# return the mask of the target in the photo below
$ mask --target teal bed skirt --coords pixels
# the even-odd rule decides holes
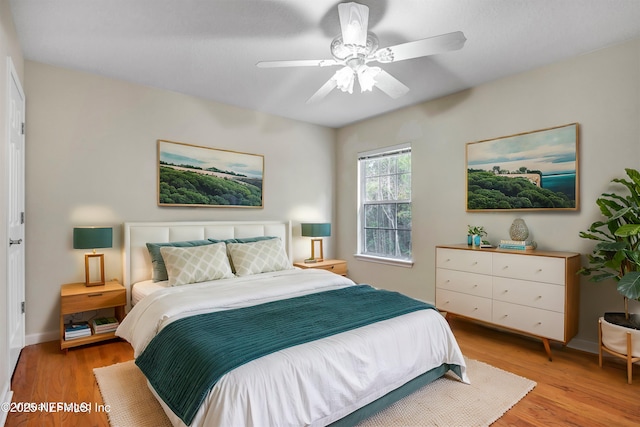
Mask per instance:
[[[351,427],[390,406],[394,403],[418,390],[424,386],[440,378],[450,370],[460,377],[462,377],[460,365],[447,364],[445,363],[421,375],[365,406],[355,411],[343,418],[331,424],[330,427]]]

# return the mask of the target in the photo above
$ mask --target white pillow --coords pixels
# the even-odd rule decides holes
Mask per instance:
[[[276,238],[268,240],[264,240],[250,243],[228,243],[227,248],[236,272],[236,276],[244,276],[266,272],[285,270],[292,269],[293,267],[284,249],[281,239]]]
[[[214,244],[192,247],[161,247],[160,250],[166,266],[168,275],[169,286],[175,286],[234,277],[229,262],[226,252],[226,246],[224,242]]]

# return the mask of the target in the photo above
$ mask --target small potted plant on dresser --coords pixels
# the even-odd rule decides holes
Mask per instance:
[[[482,243],[482,237],[487,236],[487,234],[483,226],[474,226],[468,225],[468,245],[476,246],[480,246]]]
[[[590,280],[596,282],[615,280],[617,289],[624,299],[624,313],[606,313],[599,320],[599,342],[600,366],[602,366],[602,350],[627,360],[628,383],[631,383],[632,373],[632,364],[640,360],[640,314],[629,314],[628,300],[640,300],[640,172],[627,168],[625,170],[629,179],[615,179],[611,181],[624,185],[628,190],[628,196],[614,193],[603,193],[596,202],[605,219],[593,223],[586,232],[580,232],[580,237],[597,241],[592,254],[587,255],[589,264],[578,271],[582,275],[591,276]]]

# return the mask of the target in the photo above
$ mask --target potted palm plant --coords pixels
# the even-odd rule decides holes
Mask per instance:
[[[640,172],[633,169],[625,169],[629,179],[615,179],[611,181],[624,185],[628,190],[628,196],[614,193],[603,193],[596,202],[605,220],[592,223],[588,231],[580,231],[580,237],[596,241],[592,254],[587,255],[590,264],[577,272],[587,276],[591,276],[590,280],[596,282],[613,281],[624,300],[624,313],[606,313],[599,319],[598,332],[599,364],[602,368],[602,351],[604,350],[627,361],[627,382],[631,384],[633,374],[632,367],[634,362],[640,361],[640,314],[629,314],[629,299],[640,301]]]
[[[590,277],[591,281],[600,282],[613,280],[624,300],[624,313],[606,313],[599,320],[599,342],[600,354],[599,363],[602,367],[602,349],[627,360],[628,382],[631,383],[632,374],[631,367],[633,362],[640,360],[640,314],[629,314],[628,300],[640,300],[640,172],[627,168],[625,170],[629,179],[615,179],[611,181],[624,185],[628,190],[628,196],[614,193],[603,193],[596,202],[605,219],[593,223],[587,231],[580,232],[580,237],[596,241],[592,254],[587,255],[589,264],[578,271],[582,274]]]
[[[579,270],[580,274],[591,276],[590,280],[596,282],[614,280],[617,284],[617,290],[623,296],[625,312],[619,315],[612,314],[608,316],[614,323],[640,330],[640,315],[629,315],[628,304],[629,299],[640,301],[640,172],[629,168],[625,170],[629,179],[613,179],[612,181],[623,185],[629,190],[629,194],[625,196],[614,193],[603,193],[596,202],[605,219],[594,222],[587,231],[580,232],[580,237],[596,241],[592,254],[587,255],[589,265]]]

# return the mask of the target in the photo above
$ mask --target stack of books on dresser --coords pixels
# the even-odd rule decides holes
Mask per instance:
[[[95,334],[99,334],[113,332],[116,330],[119,325],[118,320],[114,317],[104,317],[102,318],[97,318],[92,321],[92,326]]]
[[[499,243],[499,248],[505,249],[516,250],[524,250],[535,249],[537,245],[535,241],[529,240],[520,241],[514,240],[501,240],[500,245]]]
[[[64,340],[70,340],[85,337],[93,335],[91,329],[87,322],[80,322],[78,323],[70,323],[65,325]]]

